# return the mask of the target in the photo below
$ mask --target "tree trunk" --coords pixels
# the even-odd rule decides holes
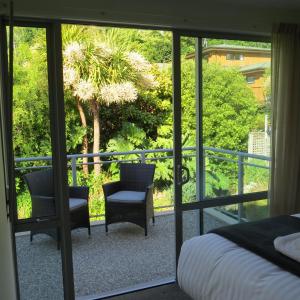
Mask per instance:
[[[88,144],[87,127],[87,123],[85,113],[82,105],[79,99],[77,97],[77,106],[80,116],[82,126],[85,130],[86,133],[85,134],[83,137],[82,146],[82,153],[84,154],[88,154]],[[89,171],[88,168],[88,159],[87,157],[83,157],[83,167],[82,165],[84,175],[87,176],[88,176]]]
[[[94,139],[93,144],[93,153],[99,153],[100,149],[100,123],[99,108],[99,104],[95,101],[97,100],[93,100],[91,104],[92,108],[93,118],[93,135]],[[100,159],[100,158],[101,157],[97,156],[95,157],[94,158],[94,169],[95,175],[99,175],[101,170]]]

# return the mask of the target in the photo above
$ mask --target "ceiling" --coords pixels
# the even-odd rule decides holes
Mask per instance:
[[[284,22],[294,23],[299,22],[300,16],[300,0],[253,0],[249,1],[243,0],[210,0],[204,1],[198,0],[146,0],[87,0],[83,1],[75,0],[50,0],[46,1],[36,0],[15,0],[14,5],[15,15],[25,17],[36,17],[62,19],[69,19],[85,21],[108,22],[127,24],[135,24],[160,26],[172,28],[193,29],[209,31],[241,33],[270,36],[271,28],[273,23]]]

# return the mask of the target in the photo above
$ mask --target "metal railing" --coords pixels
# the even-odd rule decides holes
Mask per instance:
[[[67,155],[67,160],[69,161],[68,166],[71,170],[72,174],[72,185],[77,186],[77,168],[86,165],[95,165],[93,161],[85,163],[81,162],[83,158],[91,159],[98,156],[100,160],[99,164],[103,165],[115,163],[138,161],[144,163],[148,161],[155,161],[160,160],[173,159],[173,149],[169,148],[167,149],[136,150],[124,152],[108,152],[84,154],[75,154]],[[216,160],[230,162],[236,164],[238,169],[237,180],[237,193],[240,195],[244,193],[244,170],[245,166],[250,166],[260,168],[269,169],[269,165],[262,165],[248,161],[245,161],[246,158],[250,158],[267,162],[271,159],[266,156],[236,151],[221,149],[210,147],[203,147],[204,157],[212,158]],[[51,162],[52,158],[51,156],[43,156],[39,157],[15,158],[15,164],[17,165],[26,162],[37,162],[35,161]],[[196,157],[196,147],[187,147],[182,148],[183,154],[183,158]],[[51,164],[47,165],[21,166],[16,166],[15,170],[28,170],[45,168],[49,168]],[[129,155],[136,155],[136,158],[120,159],[113,159],[109,160],[110,157],[127,156]],[[168,154],[158,157],[146,157],[150,154]],[[173,205],[166,206],[158,206],[154,209],[168,208],[173,207]],[[238,214],[240,219],[241,213],[241,205],[239,205]],[[225,157],[220,155],[230,155],[231,157]],[[231,158],[232,156],[236,157],[236,159]],[[192,153],[184,154],[187,152],[192,152]],[[204,169],[204,175],[206,170]],[[205,195],[205,190],[203,194]]]

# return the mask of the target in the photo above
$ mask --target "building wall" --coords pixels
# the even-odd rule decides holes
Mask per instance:
[[[207,58],[208,62],[213,63],[218,63],[224,66],[232,66],[241,67],[259,63],[269,62],[270,60],[270,55],[262,53],[263,54],[257,53],[250,53],[245,51],[237,52],[233,52],[229,51],[225,52],[217,51],[213,51],[215,52],[210,53]],[[226,59],[227,54],[231,54],[229,53],[236,54],[242,54],[244,58],[243,60],[230,60]]]
[[[236,51],[221,51],[215,50],[208,54],[206,58],[209,63],[217,63],[223,66],[236,67],[242,67],[246,66],[253,65],[260,63],[270,62],[270,54],[266,53],[254,53],[241,50],[240,52]],[[245,79],[249,76],[255,76],[255,82],[247,84],[252,90],[255,96],[259,103],[263,104],[265,100],[265,85],[264,70],[257,70],[259,71],[254,71],[250,73],[244,73]],[[235,54],[243,54],[243,60],[228,60],[226,57],[228,53]]]
[[[259,102],[260,104],[264,104],[265,100],[265,88],[266,82],[264,75],[264,71],[258,71],[250,73],[246,74],[243,74],[245,77],[252,76],[256,78],[254,82],[252,83],[248,83],[249,87],[251,87],[252,90],[256,98]]]

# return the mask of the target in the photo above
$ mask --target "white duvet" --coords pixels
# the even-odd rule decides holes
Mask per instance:
[[[196,237],[184,242],[179,259],[178,270],[178,281],[181,288],[194,299],[205,300],[294,300],[300,299],[300,278],[290,273],[285,271],[268,261],[238,246],[232,242],[215,234],[207,234],[202,236]]]

